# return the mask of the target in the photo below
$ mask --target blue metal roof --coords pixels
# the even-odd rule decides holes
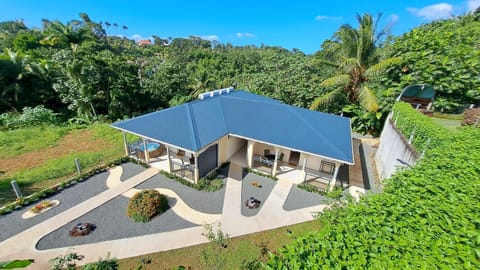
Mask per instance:
[[[196,152],[227,134],[235,135],[300,151],[329,158],[343,162],[353,164],[352,144],[350,122],[348,118],[300,108],[288,105],[276,100],[242,91],[234,91],[229,93],[190,102],[174,107],[111,124],[116,128],[145,137]]]

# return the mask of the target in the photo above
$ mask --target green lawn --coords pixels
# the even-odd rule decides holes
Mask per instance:
[[[315,220],[312,221],[275,229],[237,237],[230,239],[224,252],[219,253],[218,256],[224,256],[227,260],[221,269],[241,269],[242,263],[254,260],[265,258],[265,254],[262,258],[262,246],[273,252],[282,246],[290,244],[298,237],[320,229],[320,223]],[[202,258],[202,252],[208,249],[208,243],[194,246],[157,253],[150,254],[119,260],[120,269],[137,269],[143,260],[151,263],[144,265],[144,269],[175,269],[180,266],[184,266],[188,269],[212,269],[205,264]]]
[[[45,126],[43,127],[33,127],[18,129],[10,131],[0,131],[0,159],[14,157],[29,152],[44,149],[53,146],[68,133],[70,128],[63,126]]]
[[[25,196],[69,178],[76,174],[74,159],[78,157],[84,171],[94,167],[124,156],[124,148],[121,133],[106,124],[95,124],[88,127],[62,126],[50,126],[18,129],[18,130],[0,132],[0,206],[15,199],[15,195],[10,185],[10,180],[16,180]]]
[[[432,118],[433,121],[437,123],[442,125],[451,130],[454,130],[461,126],[461,122],[462,120],[453,119],[437,118]]]

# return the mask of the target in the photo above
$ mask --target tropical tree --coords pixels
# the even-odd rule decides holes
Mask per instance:
[[[209,69],[209,63],[214,61],[210,61],[207,59],[200,60],[192,77],[192,82],[190,86],[193,90],[190,94],[192,96],[197,96],[202,93],[208,91],[215,89],[217,84],[216,79],[212,74],[212,73]]]
[[[381,17],[380,13],[376,19],[370,14],[366,13],[362,15],[357,14],[356,18],[359,26],[355,28],[348,24],[341,26],[339,30],[334,34],[333,39],[326,41],[323,45],[323,52],[324,58],[322,63],[335,67],[337,71],[335,75],[324,80],[320,83],[320,87],[327,90],[333,89],[322,96],[316,98],[311,105],[310,109],[315,110],[324,105],[333,102],[339,97],[342,92],[345,93],[350,102],[354,104],[358,103],[365,109],[370,112],[376,112],[379,108],[375,92],[371,87],[371,83],[390,67],[401,62],[399,57],[385,59],[381,59],[377,51],[381,42],[383,37],[388,33],[388,26],[378,31],[377,27]]]
[[[28,62],[28,57],[21,53],[17,53],[9,49],[5,49],[4,55],[0,55],[0,85],[2,89],[1,95],[3,103],[9,104],[12,109],[14,104],[16,104],[19,100],[19,96],[22,90],[21,83],[26,74],[32,72],[32,68]]]
[[[80,44],[84,41],[93,39],[92,34],[88,28],[75,26],[75,23],[70,23],[65,25],[58,21],[54,21],[52,22],[48,22],[44,30],[47,35],[40,43],[44,45],[57,46],[64,48],[68,46],[74,48]]]

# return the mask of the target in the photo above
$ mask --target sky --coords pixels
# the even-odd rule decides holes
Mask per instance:
[[[30,28],[41,27],[41,19],[58,20],[65,23],[73,19],[79,19],[79,12],[87,13],[94,22],[103,22],[116,23],[120,26],[107,28],[108,35],[118,35],[133,39],[148,39],[155,35],[163,38],[197,36],[222,43],[230,43],[234,45],[280,46],[290,50],[295,48],[309,54],[318,51],[323,41],[332,37],[333,33],[343,24],[356,26],[355,15],[368,12],[375,16],[382,11],[381,27],[391,25],[390,33],[396,37],[424,23],[466,13],[480,6],[480,0],[454,0],[442,2],[441,0],[402,0],[373,0],[361,1],[355,0],[301,1],[272,1],[268,0],[218,1],[209,0],[199,1],[190,0],[186,1],[174,0],[167,1],[125,0],[65,0],[61,1],[47,0],[4,0],[0,12],[0,21],[15,20],[21,19]],[[127,31],[121,26],[127,26]]]

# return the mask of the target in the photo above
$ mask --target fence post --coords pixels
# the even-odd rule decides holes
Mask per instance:
[[[423,149],[419,158],[420,159],[422,159],[424,157],[426,150],[426,149],[430,142],[430,138],[429,137]]]
[[[81,166],[78,158],[75,158],[74,161],[76,168],[79,174],[81,174]]]
[[[21,199],[19,198],[23,197],[20,189],[16,181],[14,179],[13,181],[12,179],[11,184],[18,199]]]
[[[417,127],[414,127],[410,136],[408,140],[408,144],[412,144],[413,139],[415,132],[415,128]]]

